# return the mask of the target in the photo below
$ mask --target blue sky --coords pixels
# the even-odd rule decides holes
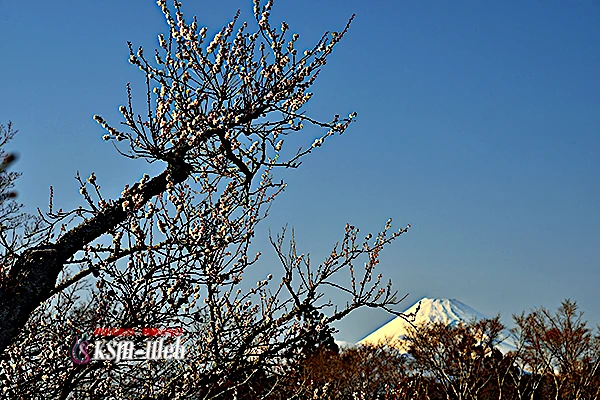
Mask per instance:
[[[290,187],[278,200],[265,227],[295,226],[300,249],[320,259],[342,234],[347,221],[367,232],[381,228],[390,216],[398,227],[410,223],[413,228],[383,253],[380,269],[402,293],[411,293],[400,310],[424,296],[456,298],[489,315],[501,312],[506,322],[511,314],[542,305],[554,309],[567,296],[577,301],[592,324],[600,323],[600,123],[600,3],[592,1],[566,2],[515,1],[505,2],[312,1],[292,2],[279,0],[275,5],[273,20],[286,20],[307,47],[326,30],[340,29],[353,12],[358,15],[347,36],[334,53],[320,77],[308,111],[321,118],[358,111],[358,122],[345,134],[312,154],[298,171],[284,173]],[[74,174],[95,172],[108,195],[116,196],[125,184],[162,168],[120,158],[108,143],[101,141],[102,129],[91,119],[95,112],[117,122],[119,105],[125,103],[125,83],[131,81],[141,98],[143,78],[128,62],[127,40],[151,50],[166,24],[153,1],[0,1],[0,122],[13,121],[21,132],[12,145],[21,155],[17,168],[25,173],[19,183],[20,199],[29,211],[47,207],[48,186],[55,187],[55,205],[67,208],[80,204]],[[195,14],[213,32],[229,21],[239,7],[246,18],[252,7],[250,0],[188,1],[183,4],[187,15]],[[355,341],[391,319],[385,312],[369,310],[355,313],[338,325],[340,339]]]

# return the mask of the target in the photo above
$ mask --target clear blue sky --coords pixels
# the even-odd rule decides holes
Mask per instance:
[[[521,1],[498,2],[314,1],[291,2],[282,0],[275,3],[274,20],[285,19],[307,46],[325,30],[340,29],[353,12],[357,19],[321,75],[309,110],[321,117],[358,111],[358,122],[345,134],[316,151],[299,170],[284,174],[290,186],[277,202],[265,227],[276,229],[287,222],[296,229],[300,248],[319,259],[342,234],[346,221],[374,233],[392,216],[397,227],[410,222],[413,228],[382,255],[381,272],[392,278],[401,293],[411,293],[401,310],[423,296],[456,298],[491,316],[500,310],[506,322],[512,313],[542,305],[554,309],[566,296],[578,301],[591,323],[600,323],[600,4],[596,1],[561,2]],[[95,112],[117,122],[119,105],[125,102],[125,83],[131,81],[139,89],[144,79],[128,62],[127,40],[151,50],[166,24],[153,1],[0,1],[0,122],[13,121],[21,132],[12,147],[22,155],[16,167],[25,173],[19,184],[20,199],[29,211],[47,206],[48,186],[55,185],[55,205],[67,208],[80,204],[73,176],[78,169],[85,176],[94,170],[108,195],[116,196],[125,184],[139,178],[148,166],[120,158],[108,143],[101,141],[102,129],[91,119]],[[213,32],[229,21],[239,7],[247,17],[252,5],[250,0],[204,1],[184,1],[185,14],[194,14]],[[391,318],[384,312],[357,312],[340,324],[340,339],[356,341]]]

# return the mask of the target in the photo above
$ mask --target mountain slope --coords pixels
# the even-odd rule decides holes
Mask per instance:
[[[455,299],[439,299],[423,298],[404,312],[405,315],[414,315],[414,321],[411,317],[413,324],[418,325],[429,323],[441,322],[447,325],[452,325],[471,322],[475,320],[485,319],[487,317],[471,307]],[[408,332],[411,324],[401,317],[397,317],[361,340],[358,344],[366,345],[367,344],[374,345],[383,342],[389,345],[393,345],[399,339],[401,340]],[[506,341],[497,346],[503,353],[515,349],[510,343]]]

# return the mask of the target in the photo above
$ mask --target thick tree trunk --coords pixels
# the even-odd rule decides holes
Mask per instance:
[[[187,143],[159,158],[168,163],[167,169],[162,173],[141,186],[136,183],[128,193],[93,217],[69,231],[54,244],[38,248],[29,249],[22,253],[10,272],[9,278],[0,288],[0,354],[14,340],[27,321],[30,315],[39,305],[50,297],[59,274],[66,262],[89,243],[116,227],[127,219],[128,212],[122,208],[125,201],[134,202],[133,198],[138,197],[137,204],[144,204],[153,197],[162,193],[167,189],[168,180],[174,184],[182,183],[190,176],[192,169],[185,161],[185,156],[195,145]],[[209,128],[198,136],[196,146],[214,137],[219,139],[226,158],[239,168],[246,178],[244,184],[249,186],[254,175],[241,160],[233,154],[230,141],[224,133],[232,126]],[[241,113],[236,125],[242,126],[259,117],[269,107],[260,104],[256,109]]]
[[[66,262],[91,242],[126,220],[128,216],[128,211],[124,209],[123,204],[126,200],[134,203],[131,199],[137,196],[139,203],[144,204],[153,197],[164,192],[167,187],[167,178],[175,184],[183,182],[191,173],[189,166],[182,162],[175,165],[171,165],[162,173],[141,186],[133,187],[126,195],[104,209],[95,216],[72,229],[53,244],[27,250],[22,253],[11,270],[8,279],[0,288],[0,354],[16,338],[31,314],[38,306],[49,298],[55,286],[58,276]]]

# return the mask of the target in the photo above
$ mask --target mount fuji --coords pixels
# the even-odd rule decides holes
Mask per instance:
[[[486,319],[487,317],[471,307],[455,299],[441,299],[423,298],[405,311],[404,314],[407,315],[412,323],[417,326],[428,323],[441,323],[452,326],[463,323],[468,323],[477,320]],[[392,346],[400,345],[399,341],[409,333],[411,325],[407,320],[401,317],[397,317],[362,339],[356,344],[363,345],[374,345],[382,342]],[[497,348],[504,353],[515,350],[509,338],[503,342],[498,344]],[[508,332],[504,336],[508,337]]]

